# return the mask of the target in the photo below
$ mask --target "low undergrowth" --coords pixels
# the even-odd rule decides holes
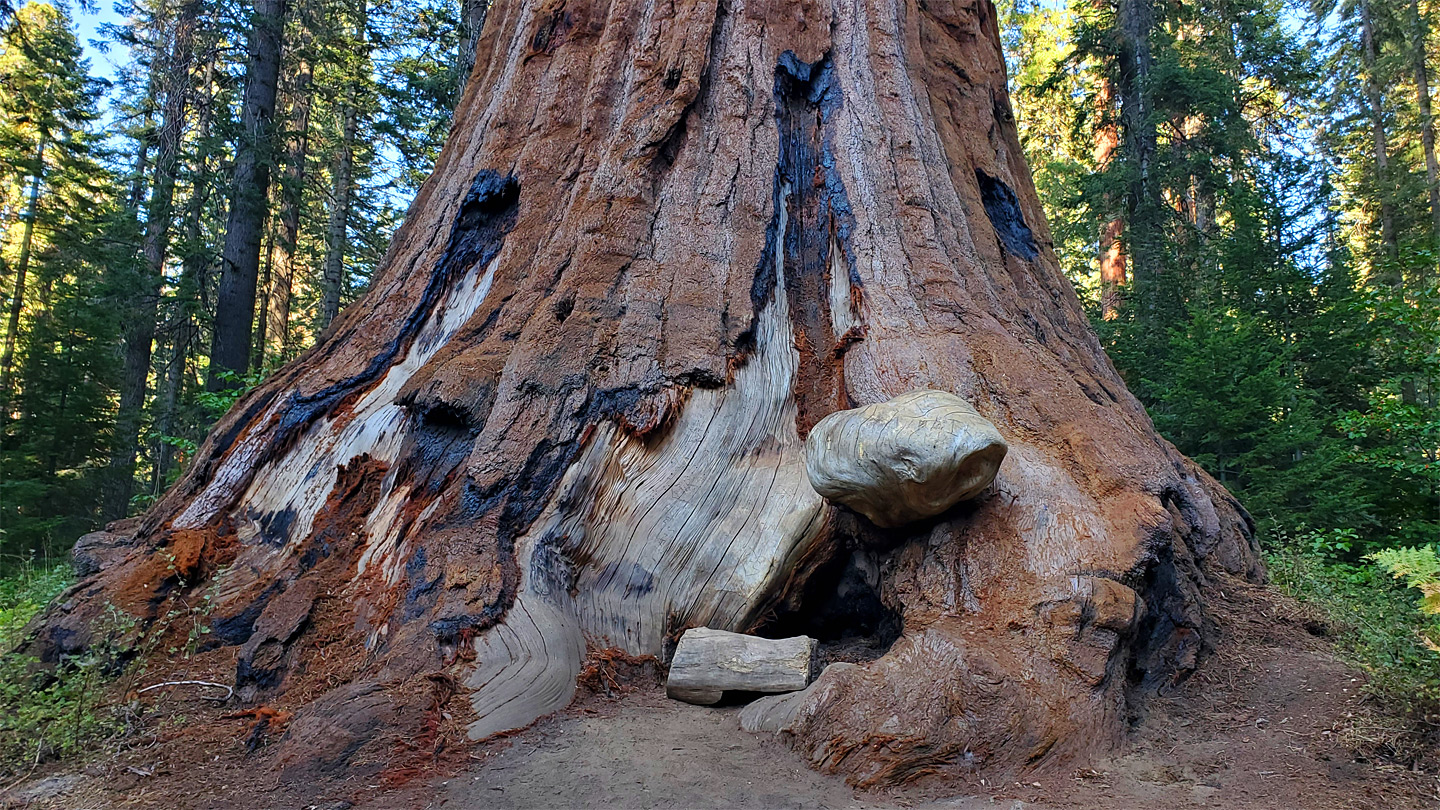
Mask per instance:
[[[154,621],[143,622],[111,605],[92,627],[88,647],[81,654],[65,656],[57,663],[43,663],[23,648],[25,626],[72,582],[69,566],[41,567],[27,563],[0,576],[0,789],[49,761],[136,745],[151,737],[164,717],[183,723],[183,714],[155,712],[165,694],[141,695],[157,686],[138,688],[143,678],[154,678],[152,664],[161,663],[163,672],[193,659],[211,629],[208,625],[211,603],[219,578],[197,598],[189,595],[183,578],[162,604]],[[198,682],[184,678],[180,683],[193,686]],[[170,559],[169,571],[175,574],[175,560]]]
[[[74,755],[92,744],[119,733],[125,725],[115,710],[105,704],[104,687],[117,670],[116,658],[107,645],[98,645],[83,656],[68,659],[56,667],[44,667],[33,657],[15,651],[27,622],[70,582],[68,567],[39,568],[26,565],[0,579],[0,778],[7,783],[27,773],[44,761]]]
[[[1321,611],[1337,631],[1336,644],[1341,658],[1367,673],[1366,693],[1375,712],[1368,718],[1354,718],[1344,734],[1357,750],[1402,764],[1433,763],[1440,755],[1440,654],[1427,644],[1440,626],[1435,618],[1417,610],[1417,592],[1399,583],[1378,566],[1365,562],[1349,562],[1298,544],[1287,543],[1266,555],[1271,578],[1282,591]]]
[[[15,646],[26,623],[71,581],[69,566],[38,567],[27,561],[8,575],[0,577],[0,653],[8,652]]]

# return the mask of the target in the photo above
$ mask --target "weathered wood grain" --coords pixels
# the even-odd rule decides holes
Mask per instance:
[[[777,733],[788,730],[806,702],[816,697],[816,693],[824,690],[847,670],[858,666],[852,663],[838,662],[827,666],[816,679],[802,690],[758,698],[745,706],[738,717],[742,730],[754,733]]]

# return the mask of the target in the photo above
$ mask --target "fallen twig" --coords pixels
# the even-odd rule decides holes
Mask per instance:
[[[223,703],[229,700],[234,694],[233,687],[221,683],[199,680],[178,680],[159,683],[139,689],[136,694],[167,686],[192,685],[203,687],[226,689],[226,695],[222,698],[202,696],[202,699]]]

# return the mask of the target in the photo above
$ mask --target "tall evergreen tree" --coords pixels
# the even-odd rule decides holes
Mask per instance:
[[[125,183],[101,164],[105,157],[95,128],[101,87],[91,76],[65,8],[33,1],[20,8],[0,35],[0,147],[0,185],[5,199],[0,269],[9,294],[5,321],[4,384],[0,391],[0,555],[60,552],[90,525],[96,503],[94,494],[106,449],[116,366],[113,350],[119,326],[107,301],[112,269],[128,265],[134,230],[127,224]]]
[[[197,26],[202,5],[200,0],[180,0],[173,13],[161,3],[155,22],[165,31],[168,47],[152,66],[156,79],[151,83],[160,89],[160,127],[153,133],[150,195],[146,208],[142,248],[142,272],[125,306],[125,370],[116,423],[116,440],[103,509],[105,518],[122,518],[128,511],[134,483],[134,467],[139,452],[141,420],[151,373],[151,363],[172,224],[175,188],[181,160],[181,147],[193,86],[192,67]]]
[[[250,18],[244,100],[241,111],[241,135],[236,152],[230,211],[225,233],[220,284],[217,297],[208,386],[214,391],[232,386],[230,375],[243,375],[248,371],[260,260],[274,142],[273,120],[279,77],[284,26],[289,0],[257,0]]]

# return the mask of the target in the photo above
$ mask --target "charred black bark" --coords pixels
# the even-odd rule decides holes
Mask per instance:
[[[267,459],[284,451],[315,420],[330,412],[349,397],[357,395],[389,369],[411,344],[444,296],[470,268],[487,263],[499,253],[506,233],[513,227],[518,210],[520,189],[518,179],[483,169],[476,177],[455,218],[446,252],[435,268],[417,306],[405,320],[395,338],[362,371],[310,395],[293,394],[271,442]]]
[[[975,173],[984,209],[1001,245],[1012,254],[1027,261],[1033,261],[1039,254],[1033,233],[1026,222],[1016,194],[1001,180],[992,176],[977,168]]]
[[[773,297],[778,269],[783,272],[790,319],[800,363],[795,393],[798,409],[797,427],[802,438],[820,418],[835,410],[851,406],[844,383],[842,365],[834,362],[860,335],[847,335],[837,340],[833,333],[835,320],[831,308],[833,252],[839,250],[846,270],[852,310],[862,286],[850,242],[855,221],[837,165],[829,121],[841,104],[842,94],[829,54],[809,64],[787,51],[780,57],[775,73],[774,96],[780,150],[775,174],[773,197],[774,214],[766,232],[766,247],[757,266],[750,293],[754,314],[751,325],[738,342],[743,357],[753,347],[755,323]]]

